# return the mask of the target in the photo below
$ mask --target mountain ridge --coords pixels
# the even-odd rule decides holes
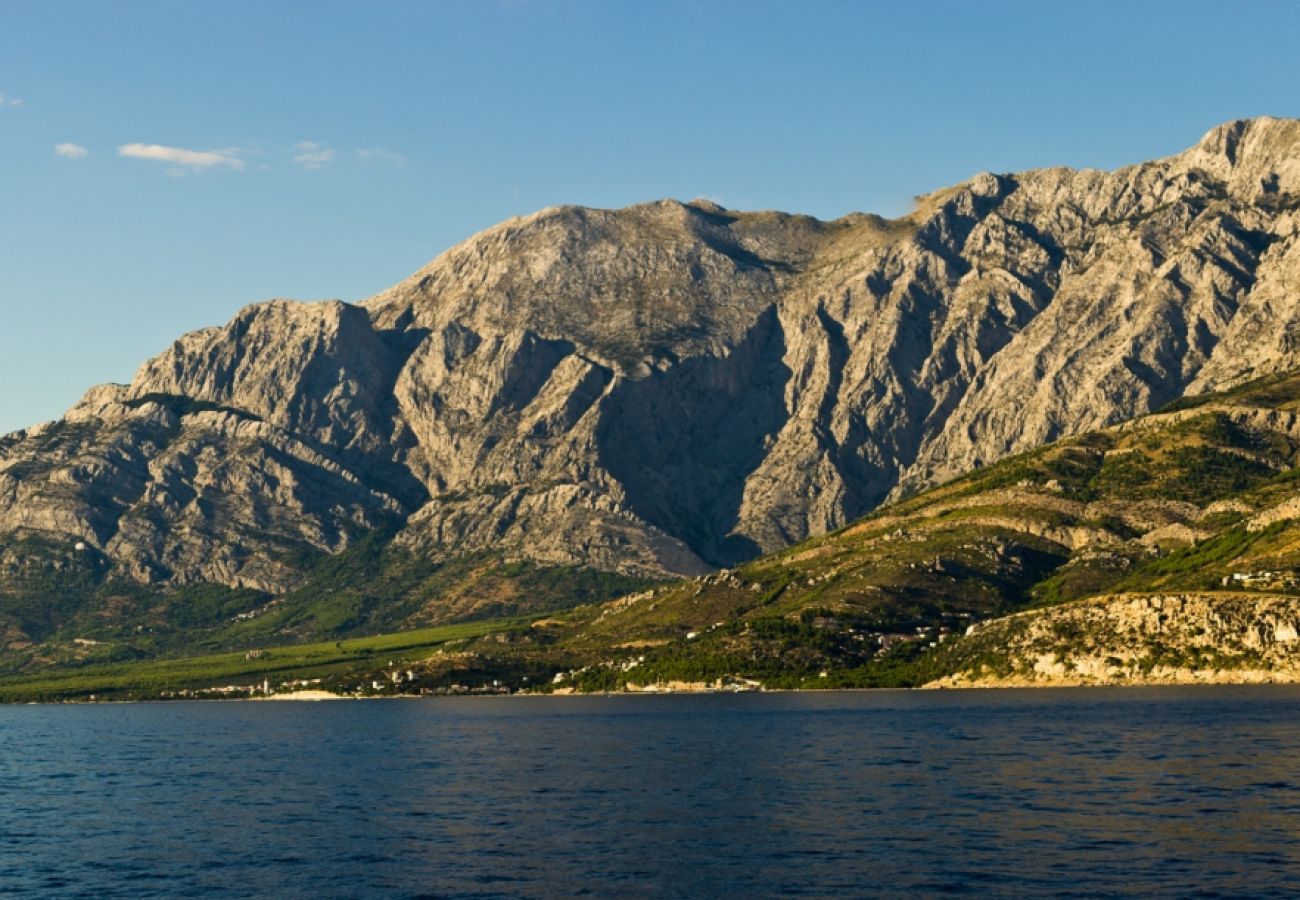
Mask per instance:
[[[396,528],[395,546],[441,564],[482,552],[549,567],[585,567],[649,579],[699,575],[840,527],[880,504],[1046,441],[1132,418],[1177,399],[1296,365],[1299,327],[1300,122],[1265,118],[1224,124],[1183,153],[1109,172],[1052,168],[1011,175],[985,174],[921,197],[915,212],[895,221],[858,213],[828,222],[785,213],[740,213],[702,202],[660,201],[615,211],[556,206],[494,226],[445,252],[410,277],[361,303],[272,301],[243,308],[228,324],[189,333],[140,368],[130,385],[94,387],[62,420],[0,438],[0,537],[12,584],[47,551],[23,551],[28,539],[88,547],[102,578],[164,590],[207,583],[278,596],[304,583],[300,554],[338,554],[375,528]]]

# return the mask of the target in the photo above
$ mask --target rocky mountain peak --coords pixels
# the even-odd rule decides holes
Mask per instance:
[[[1248,190],[1253,187],[1267,193],[1293,193],[1300,185],[1300,120],[1265,117],[1228,122],[1210,130],[1197,145],[1176,157],[1187,167],[1201,169],[1228,182],[1232,188]]]

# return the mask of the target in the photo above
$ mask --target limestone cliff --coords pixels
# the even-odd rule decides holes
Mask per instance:
[[[973,627],[953,653],[958,671],[933,682],[931,687],[1014,686],[1071,686],[1121,684],[1286,683],[1300,682],[1300,603],[1294,595],[1192,594],[1117,595],[1076,602],[1045,610],[1026,612]]]

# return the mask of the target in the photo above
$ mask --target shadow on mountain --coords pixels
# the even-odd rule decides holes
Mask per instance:
[[[738,522],[746,478],[762,463],[769,439],[781,429],[789,416],[784,404],[784,386],[792,374],[783,361],[786,340],[774,306],[761,315],[743,339],[727,356],[692,358],[642,379],[623,382],[608,395],[597,439],[600,463],[624,485],[631,508],[646,520],[686,542],[700,556],[712,565],[727,566],[758,555],[762,548],[747,536],[729,534]]]

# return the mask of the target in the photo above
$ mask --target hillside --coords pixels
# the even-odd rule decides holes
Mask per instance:
[[[143,660],[140,640],[63,649],[77,656],[52,672],[22,680],[0,679],[0,697],[77,697],[90,692],[137,696],[279,679],[320,678],[321,689],[364,694],[477,690],[618,690],[783,687],[939,686],[1297,680],[1300,668],[1300,370],[1172,405],[1165,411],[1055,442],[895,503],[849,526],[740,566],[549,615],[491,622],[438,640],[393,635],[380,645],[408,651],[387,661],[363,649],[311,652],[279,647],[252,662],[217,655],[205,661],[128,663],[127,647]]]
[[[586,689],[744,678],[775,686],[819,687],[980,683],[1076,683],[1295,677],[1300,668],[1300,509],[1300,378],[1300,372],[1260,379],[1233,391],[1200,397],[1110,429],[1089,432],[1012,458],[895,504],[833,534],[807,541],[749,564],[574,612],[544,629],[553,646],[583,656],[584,664],[564,679]]]
[[[920,198],[914,212],[895,221],[858,213],[833,221],[667,200],[613,211],[560,206],[501,224],[448,251],[404,282],[360,304],[273,301],[244,308],[228,324],[184,335],[124,384],[96,387],[62,419],[0,438],[0,633],[13,665],[59,660],[76,638],[136,646],[144,653],[297,641],[559,609],[690,576],[719,598],[735,566],[844,526],[896,499],[1010,455],[1298,364],[1300,122],[1265,118],[1225,124],[1179,155],[1110,172],[1053,169],[980,177]],[[860,586],[898,621],[946,602],[956,615],[999,612],[1034,587],[1062,599],[1131,565],[1128,530],[1190,535],[1209,526],[1188,511],[1204,497],[1154,494],[1125,445],[1053,463],[1062,494],[1037,485],[1034,534],[1004,547],[999,530],[1018,535],[1021,495],[987,494],[987,509],[952,506],[943,525],[971,547],[936,551],[899,519],[886,534],[858,533],[872,576]],[[778,611],[813,588],[778,587],[766,574],[731,589]],[[706,623],[691,605],[655,601],[644,628]],[[1109,533],[1124,546],[1084,560],[1070,554]],[[1269,449],[1238,448],[1227,454],[1265,469],[1278,463]],[[960,588],[912,590],[927,564]],[[1079,493],[1069,473],[1097,464],[1095,496]],[[820,568],[836,544],[814,541],[798,550]],[[851,590],[839,573],[820,586],[827,604]],[[1066,557],[1073,561],[1050,586],[1035,586]],[[1107,495],[1114,481],[1142,498]]]

